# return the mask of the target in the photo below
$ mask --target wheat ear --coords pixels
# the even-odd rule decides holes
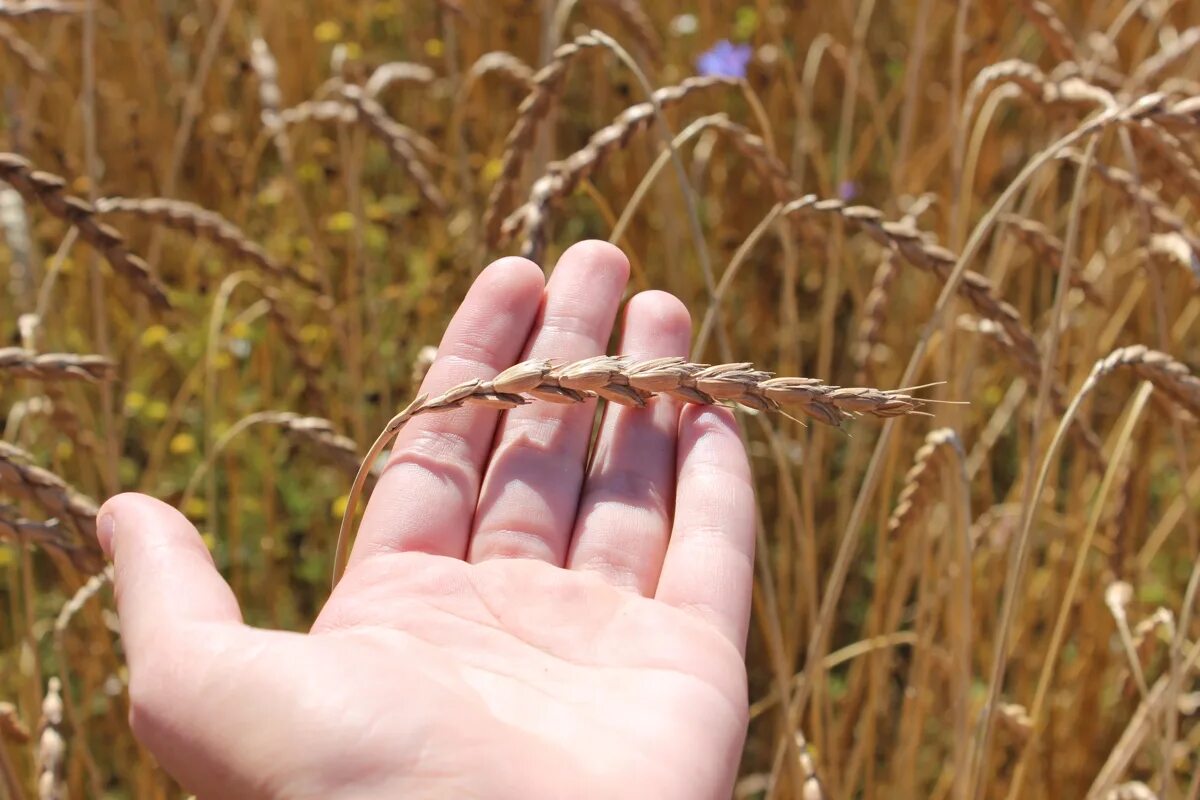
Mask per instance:
[[[55,0],[26,0],[22,2],[12,2],[0,1],[0,18],[28,18],[79,13],[83,8],[82,4],[76,3],[59,2]]]
[[[38,203],[51,214],[74,226],[82,239],[99,251],[118,273],[130,281],[157,309],[170,309],[171,305],[162,287],[144,260],[128,251],[124,237],[116,230],[98,220],[96,208],[86,201],[65,192],[66,181],[58,176],[37,170],[27,159],[12,153],[0,153],[0,179],[12,185],[28,203]]]
[[[82,537],[84,546],[96,547],[96,524],[95,519],[98,507],[94,500],[77,491],[56,474],[35,465],[30,455],[14,445],[0,441],[0,490],[32,500],[53,516],[70,523]]]
[[[1063,243],[1042,223],[1014,214],[1003,214],[999,220],[1009,226],[1008,230],[1019,240],[1056,271],[1062,268],[1063,260]],[[1104,306],[1104,300],[1098,293],[1093,283],[1074,268],[1068,277],[1072,287],[1079,289],[1088,300],[1097,305]]]
[[[1017,0],[1017,4],[1025,15],[1039,31],[1056,59],[1066,62],[1076,62],[1080,60],[1074,43],[1070,36],[1068,28],[1049,5],[1042,0]]]
[[[42,381],[80,380],[90,382],[102,381],[111,377],[115,366],[111,360],[99,355],[59,354],[55,353],[37,354],[23,348],[0,348],[0,373],[6,373],[21,378],[29,378]]]
[[[64,711],[61,680],[52,676],[48,681],[47,691],[42,704],[42,712],[36,757],[38,774],[37,789],[39,800],[67,800],[67,789],[64,779],[66,741],[62,731],[64,718]]]
[[[914,457],[914,462],[904,479],[904,484],[897,504],[889,520],[887,529],[890,536],[897,538],[922,518],[933,501],[938,482],[938,468],[954,456],[961,464],[966,457],[962,443],[956,432],[950,428],[942,428],[930,432]]]
[[[512,366],[490,380],[468,380],[433,398],[422,395],[389,421],[360,465],[342,518],[334,562],[334,586],[344,572],[350,544],[349,530],[364,483],[380,453],[408,421],[420,415],[447,411],[471,404],[502,410],[517,408],[534,400],[562,404],[580,403],[596,397],[624,406],[641,407],[655,395],[667,395],[683,402],[703,405],[734,404],[759,412],[795,410],[819,422],[835,426],[862,414],[887,418],[915,413],[924,402],[900,391],[830,386],[812,378],[775,377],[744,362],[712,366],[688,362],[681,358],[663,358],[641,361],[615,356],[600,356],[558,366],[547,360],[531,360]]]
[[[181,230],[214,243],[234,256],[254,264],[273,277],[291,280],[319,293],[322,289],[319,283],[303,274],[293,266],[280,263],[254,242],[238,227],[218,213],[189,202],[159,198],[140,198],[106,197],[95,201],[96,210],[101,214],[121,213],[143,218],[172,229]]]
[[[1092,372],[1080,391],[1081,396],[1090,391],[1102,377],[1122,367],[1130,368],[1141,379],[1148,381],[1174,402],[1200,420],[1200,377],[1195,376],[1188,367],[1170,356],[1142,345],[1136,345],[1118,349],[1096,363]]]
[[[0,541],[7,541],[19,546],[26,544],[33,544],[49,552],[63,555],[81,573],[92,574],[103,567],[103,560],[98,551],[84,548],[78,545],[56,520],[39,522],[27,519],[11,506],[0,505]]]
[[[1163,72],[1194,52],[1200,44],[1200,26],[1194,26],[1184,31],[1173,41],[1165,45],[1155,54],[1141,63],[1131,77],[1130,82],[1133,90],[1157,83]]]

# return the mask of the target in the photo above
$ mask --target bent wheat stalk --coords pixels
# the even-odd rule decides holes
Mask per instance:
[[[924,402],[901,391],[830,386],[814,378],[774,377],[746,362],[710,366],[672,357],[639,361],[617,356],[599,356],[559,366],[547,360],[530,360],[508,368],[491,380],[468,380],[433,398],[422,395],[389,421],[368,452],[357,473],[342,518],[334,561],[334,587],[345,570],[350,544],[349,531],[359,496],[374,463],[387,445],[411,419],[421,415],[452,410],[470,404],[506,411],[536,400],[561,404],[579,403],[596,397],[625,406],[642,407],[655,395],[667,395],[687,403],[708,405],[735,404],[758,412],[796,410],[816,421],[834,426],[863,414],[887,418],[917,413]]]

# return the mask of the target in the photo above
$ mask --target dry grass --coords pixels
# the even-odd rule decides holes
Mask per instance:
[[[611,0],[295,3],[0,0],[0,738],[0,797],[182,797],[128,734],[123,658],[94,532],[95,498],[134,488],[174,502],[197,524],[254,624],[306,629],[345,550],[332,536],[372,475],[350,478],[408,417],[478,401],[504,407],[531,400],[638,402],[654,392],[740,406],[761,505],[755,619],[748,657],[753,715],[737,795],[749,798],[1200,798],[1200,726],[1194,701],[1200,664],[1200,467],[1196,455],[1200,361],[1200,6],[1182,1],[753,3]],[[698,342],[688,362],[532,365],[410,405],[450,313],[486,260],[522,249],[550,268],[565,246],[581,237],[612,238],[630,253],[633,289],[669,289],[693,310]],[[752,45],[745,78],[697,75],[696,57],[723,37]],[[742,360],[807,379],[774,379],[745,364],[703,372],[698,364]],[[875,412],[901,415],[842,426],[804,425]],[[924,387],[919,395],[832,386]]]

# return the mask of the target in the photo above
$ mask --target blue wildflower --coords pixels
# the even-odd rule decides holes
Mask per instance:
[[[746,77],[747,66],[752,57],[752,47],[747,44],[734,44],[727,40],[721,40],[698,57],[696,65],[699,74],[703,76],[718,76],[742,79]]]
[[[849,201],[857,197],[859,190],[858,184],[851,180],[844,180],[839,184],[838,191],[839,198],[845,201]]]

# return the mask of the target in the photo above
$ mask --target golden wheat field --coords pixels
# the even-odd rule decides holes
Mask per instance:
[[[630,293],[655,287],[678,295],[692,312],[695,363],[748,362],[782,376],[807,376],[836,396],[778,414],[764,376],[751,372],[734,395],[758,493],[758,548],[749,651],[750,725],[737,798],[1200,798],[1200,261],[1200,5],[1192,0],[751,1],[536,0],[0,0],[0,798],[173,798],[187,796],[129,732],[128,670],[95,523],[98,504],[118,491],[141,490],[177,506],[198,528],[252,625],[303,632],[327,598],[341,519],[360,505],[350,486],[377,433],[413,399],[449,317],[482,267],[500,255],[523,254],[550,270],[567,245],[588,237],[616,242],[631,260]]]

